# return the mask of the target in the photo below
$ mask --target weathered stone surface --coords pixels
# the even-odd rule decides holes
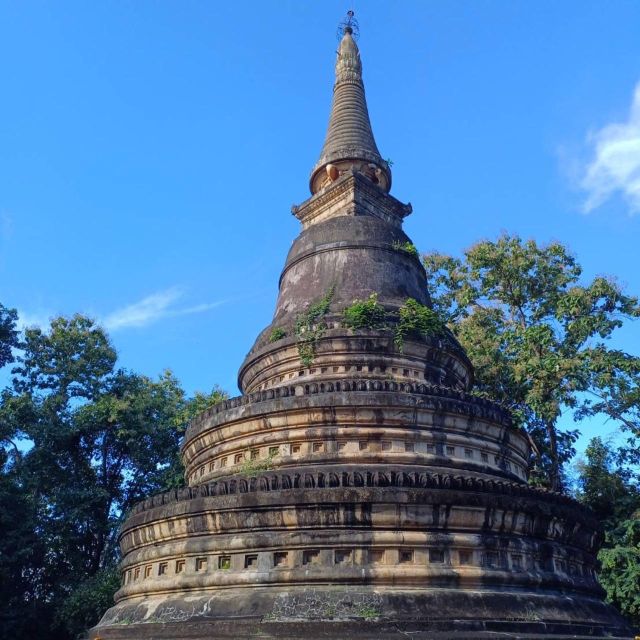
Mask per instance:
[[[401,306],[409,298],[413,298],[425,305],[429,303],[424,269],[418,258],[394,247],[394,243],[410,242],[403,232],[387,222],[371,216],[350,216],[342,212],[338,217],[314,224],[302,233],[293,244],[280,280],[280,289],[274,321],[278,325],[287,325],[312,302],[323,297],[330,286],[334,287],[333,305],[337,310],[349,305],[357,298],[364,299],[374,292],[390,308]]]
[[[304,225],[287,258],[273,323],[262,332],[239,370],[239,385],[244,395],[223,402],[195,419],[187,430],[182,449],[188,487],[154,496],[135,506],[120,530],[122,584],[114,605],[88,637],[101,639],[220,638],[360,639],[629,637],[631,632],[612,608],[604,604],[595,573],[601,529],[589,511],[568,497],[527,485],[529,442],[503,407],[470,394],[474,374],[467,356],[450,333],[407,337],[401,347],[393,340],[393,326],[353,331],[341,326],[344,307],[375,292],[392,326],[408,297],[429,306],[424,270],[417,257],[401,247],[410,241],[400,227],[410,209],[387,194],[392,175],[375,146],[368,119],[356,45],[348,32],[338,55],[336,94],[329,133],[320,161],[312,175],[312,197],[293,211]],[[304,328],[315,336],[312,351],[301,357],[298,318],[331,289],[329,307]]]
[[[471,364],[457,342],[449,335],[427,338],[419,342],[407,339],[402,351],[397,350],[389,331],[361,330],[353,331],[343,328],[340,316],[328,314],[324,319],[326,329],[316,343],[314,360],[311,365],[301,364],[299,356],[299,338],[291,327],[287,336],[275,342],[269,342],[268,337],[273,325],[260,335],[252,350],[241,367],[239,374],[239,386],[246,393],[284,387],[291,384],[321,383],[325,387],[340,380],[357,381],[375,380],[385,388],[385,383],[437,386],[450,390],[469,390],[473,379]]]
[[[311,173],[310,188],[313,194],[330,184],[343,172],[356,166],[374,182],[380,185],[388,192],[391,186],[391,172],[388,163],[382,160],[373,136],[366,103],[364,85],[362,79],[362,67],[359,50],[352,36],[352,32],[347,28],[338,49],[336,64],[336,79],[334,87],[331,114],[326,138],[318,162]]]
[[[545,595],[502,592],[472,593],[454,589],[432,589],[428,593],[398,591],[381,595],[369,588],[342,590],[323,588],[311,588],[295,591],[253,590],[249,599],[246,593],[231,591],[213,599],[196,595],[161,602],[131,603],[97,630],[101,639],[128,640],[135,638],[214,638],[287,638],[301,640],[329,638],[335,640],[361,639],[440,638],[594,638],[629,637],[628,631],[600,600],[562,596],[551,599]],[[591,621],[585,624],[575,622],[576,615]],[[224,616],[230,609],[235,611],[233,619]],[[498,618],[489,617],[496,612],[500,613]]]

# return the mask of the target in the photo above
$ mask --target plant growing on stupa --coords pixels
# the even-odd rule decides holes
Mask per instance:
[[[256,477],[259,473],[273,469],[273,460],[280,454],[277,452],[269,452],[268,458],[262,459],[257,458],[245,460],[240,467],[239,473],[251,477]]]
[[[282,339],[287,335],[285,330],[281,327],[274,327],[269,336],[269,342],[272,343],[278,341]]]
[[[404,340],[408,337],[420,339],[426,336],[436,336],[442,334],[444,330],[444,324],[436,312],[412,298],[408,298],[398,311],[398,319],[394,328],[394,342],[397,348],[402,351],[404,344]]]
[[[307,311],[298,315],[295,325],[295,333],[298,338],[298,351],[301,362],[304,366],[310,366],[315,358],[317,341],[324,335],[327,327],[324,317],[328,312],[335,293],[335,286],[331,285],[321,299],[313,303],[308,307]]]
[[[409,241],[403,243],[397,240],[393,242],[392,246],[394,250],[403,252],[417,258],[419,257],[419,253],[417,249],[414,244]]]
[[[378,301],[378,295],[374,292],[365,300],[355,299],[353,304],[343,310],[343,326],[352,329],[375,329],[384,328],[386,321],[386,313],[384,308]]]

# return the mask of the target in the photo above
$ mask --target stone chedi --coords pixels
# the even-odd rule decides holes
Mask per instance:
[[[286,257],[273,323],[260,334],[238,372],[241,395],[214,407],[189,425],[182,449],[188,487],[152,497],[134,508],[120,530],[122,584],[114,605],[90,633],[91,638],[429,638],[458,631],[490,637],[492,633],[625,636],[624,622],[603,602],[593,569],[601,532],[590,513],[567,497],[527,486],[528,440],[501,406],[469,394],[473,381],[472,365],[453,336],[433,319],[422,265],[401,224],[412,208],[390,196],[391,170],[377,149],[366,108],[360,53],[348,25],[339,46],[329,128],[320,158],[310,175],[311,198],[292,210],[304,227]],[[344,310],[358,300],[361,314],[345,327]]]

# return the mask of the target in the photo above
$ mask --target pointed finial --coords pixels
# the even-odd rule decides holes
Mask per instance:
[[[346,32],[347,33],[351,34],[353,38],[357,41],[359,37],[359,25],[357,20],[355,17],[355,13],[352,9],[347,12],[346,17],[340,23],[337,30],[337,38],[340,40]]]
[[[311,173],[310,188],[312,193],[316,193],[336,180],[345,172],[354,171],[367,177],[385,191],[389,191],[391,184],[391,171],[388,163],[383,160],[377,148],[371,127],[365,96],[360,55],[355,39],[360,29],[351,9],[338,29],[340,40],[335,68],[335,80],[331,113],[325,142],[318,162]]]

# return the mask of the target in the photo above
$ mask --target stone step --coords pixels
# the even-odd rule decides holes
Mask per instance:
[[[587,625],[572,625],[557,623],[515,622],[496,620],[471,621],[457,620],[396,623],[382,620],[317,622],[301,621],[277,622],[262,622],[255,620],[242,619],[236,620],[227,620],[157,624],[128,625],[124,624],[94,629],[86,636],[86,640],[280,640],[488,640],[498,640],[508,638],[512,640],[586,640],[604,639],[611,640],[633,640],[633,633],[625,634],[624,629],[609,629]]]

